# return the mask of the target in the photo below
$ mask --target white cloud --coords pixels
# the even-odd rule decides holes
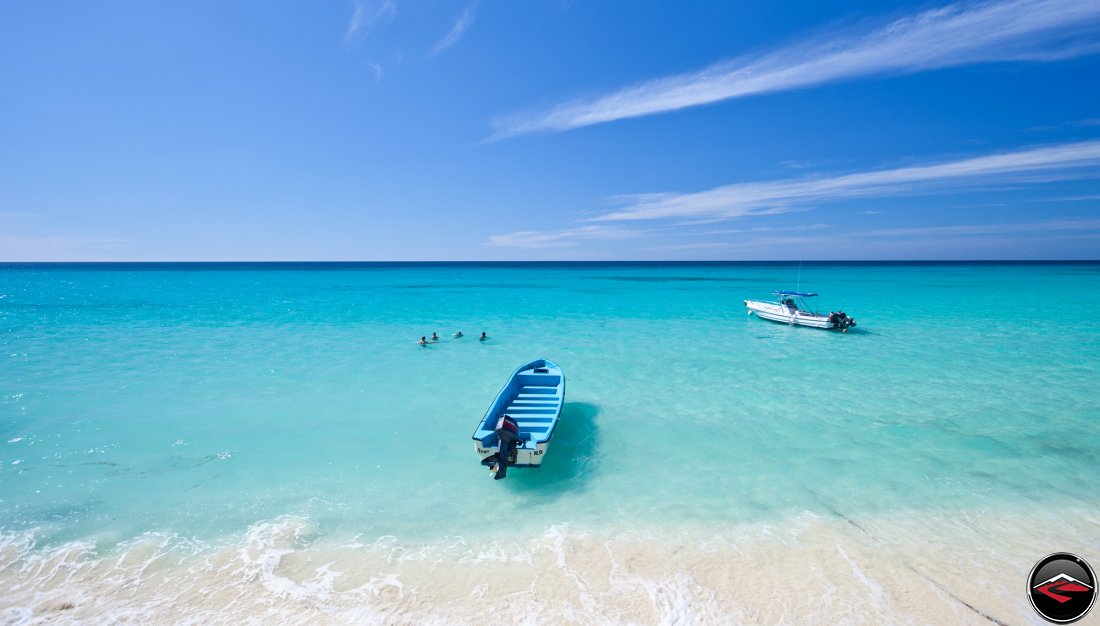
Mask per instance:
[[[1100,3],[1095,0],[1012,0],[1004,2],[960,3],[901,18],[874,30],[839,32],[798,42],[766,53],[714,65],[700,71],[651,80],[593,99],[563,104],[546,111],[522,114],[494,121],[495,139],[527,133],[556,132],[605,122],[666,112],[741,97],[794,89],[876,75],[895,75],[983,62],[1014,61],[1050,61],[1100,52]]]
[[[789,226],[757,226],[749,228],[737,228],[721,229],[698,232],[694,232],[690,234],[701,236],[736,234],[753,234],[777,232],[792,231],[820,230],[828,227],[828,225],[820,223],[812,224],[800,224]]]
[[[963,236],[1064,231],[1077,231],[1100,230],[1100,220],[1075,220],[1063,219],[1044,222],[944,226],[912,227],[872,230],[861,234],[868,237],[957,236]]]
[[[437,55],[457,43],[472,24],[474,20],[474,9],[476,2],[466,7],[453,26],[450,32],[433,47],[429,54],[429,57]]]
[[[547,232],[543,231],[519,231],[506,234],[490,236],[486,245],[527,249],[575,247],[583,240],[618,240],[631,238],[640,235],[640,231],[600,226],[583,226],[577,228]]]
[[[1070,202],[1093,201],[1100,200],[1100,195],[1082,195],[1080,196],[1073,196],[1049,199],[1049,201],[1062,202]]]
[[[375,82],[378,82],[382,77],[384,73],[382,65],[380,63],[370,62],[366,64],[374,74]]]
[[[857,197],[875,197],[961,185],[1008,181],[1031,183],[1097,176],[1100,163],[1100,140],[1041,147],[933,164],[872,171],[829,177],[805,178],[731,184],[696,193],[660,193],[617,197],[627,206],[587,221],[620,221],[671,218],[722,219],[783,213],[804,209],[807,204]]]
[[[62,236],[34,236],[12,235],[0,231],[0,262],[96,261],[113,260],[117,257],[118,252],[131,244],[130,240],[118,238],[97,238]]]
[[[1016,259],[1037,258],[1095,258],[1095,242],[1100,240],[1100,222],[1093,220],[1082,223],[1067,220],[1032,223],[903,228],[886,231],[841,232],[818,236],[756,237],[739,240],[709,241],[687,244],[658,245],[639,249],[638,252],[663,254],[663,258],[701,259],[706,258],[779,260],[832,259]]]
[[[345,43],[349,44],[366,35],[380,22],[392,20],[397,14],[397,8],[394,0],[357,0],[347,31],[345,35]]]
[[[737,245],[730,242],[693,242],[695,243],[671,244],[665,244],[640,248],[639,247],[638,252],[673,252],[696,251],[721,250],[733,249]]]

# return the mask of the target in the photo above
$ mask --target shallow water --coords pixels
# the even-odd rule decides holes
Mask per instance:
[[[431,265],[344,265],[6,267],[0,270],[0,567],[11,591],[0,593],[0,617],[10,622],[88,618],[88,610],[180,622],[188,605],[197,624],[250,617],[299,622],[304,606],[333,621],[472,621],[502,593],[520,622],[528,599],[543,606],[536,623],[596,615],[609,622],[811,622],[846,610],[870,623],[889,616],[928,622],[1030,621],[1022,580],[1035,560],[1054,550],[1076,549],[1100,565],[1100,406],[1096,405],[1100,335],[1088,312],[1100,309],[1100,264],[693,264]],[[545,466],[492,482],[478,463],[468,436],[514,367],[540,355],[555,360],[567,374],[567,404]],[[747,316],[741,300],[796,286],[821,293],[823,310],[845,309],[860,325],[847,335],[786,326]],[[771,562],[798,570],[806,591],[796,594],[768,582],[771,604],[738,590]],[[959,570],[954,550],[982,568],[989,580],[969,606],[945,591]],[[435,331],[445,339],[424,349],[414,341]]]

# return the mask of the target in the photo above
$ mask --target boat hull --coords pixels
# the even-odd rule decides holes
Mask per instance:
[[[823,329],[835,329],[835,324],[829,320],[828,316],[814,314],[796,310],[792,311],[781,304],[761,301],[745,300],[745,305],[748,309],[750,314],[754,314],[763,319],[788,324]]]
[[[509,468],[516,467],[527,468],[540,466],[550,446],[550,441],[537,443],[532,447],[526,447],[530,442],[522,442],[525,447],[516,447],[516,453],[515,462],[509,464]],[[482,465],[489,466],[496,462],[497,447],[486,447],[479,442],[475,441],[474,446],[477,454]]]

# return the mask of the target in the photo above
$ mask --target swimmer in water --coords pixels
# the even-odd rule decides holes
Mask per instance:
[[[436,334],[438,333],[433,332],[432,339],[431,337],[432,342],[438,342],[439,338],[440,337]]]
[[[479,341],[484,341],[488,339],[488,337],[484,331],[481,334],[480,338],[479,336]]]
[[[461,338],[464,336],[463,335],[462,331],[457,331],[451,336],[454,338]]]
[[[429,341],[428,343],[426,336],[422,336],[420,340],[416,343],[422,347],[429,345]]]

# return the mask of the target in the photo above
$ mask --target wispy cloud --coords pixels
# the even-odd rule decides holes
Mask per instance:
[[[1088,119],[1073,120],[1052,124],[1048,124],[1033,126],[1026,129],[1029,132],[1048,132],[1061,130],[1065,128],[1084,128],[1100,126],[1100,118],[1086,118]]]
[[[374,62],[368,62],[367,65],[369,69],[373,72],[376,83],[381,79],[384,74],[382,64]]]
[[[1048,249],[1038,258],[1052,258],[1049,251],[1052,245],[1066,245],[1066,258],[1081,257],[1080,250],[1090,250],[1090,243],[1100,239],[1100,220],[1076,219],[1057,219],[1049,221],[906,227],[872,230],[838,231],[818,236],[770,236],[712,240],[678,244],[661,244],[637,249],[643,253],[658,253],[687,258],[748,258],[769,259],[800,258],[835,259],[872,258],[880,259],[930,258],[1036,258],[1036,250]],[[1036,241],[1044,243],[1036,249]],[[1095,256],[1086,253],[1083,258]]]
[[[1041,147],[926,165],[879,170],[828,177],[806,178],[732,184],[696,193],[665,193],[621,196],[616,199],[627,206],[587,221],[613,221],[646,220],[666,218],[721,219],[784,213],[804,209],[806,205],[847,198],[883,196],[901,192],[927,191],[944,187],[995,182],[1022,182],[1033,183],[1099,176],[1100,140]]]
[[[450,31],[445,37],[435,44],[429,53],[429,57],[435,56],[449,48],[458,42],[472,24],[474,20],[474,10],[477,3],[475,2],[467,6],[458,18]]]
[[[562,104],[549,110],[519,114],[494,121],[494,139],[529,133],[556,132],[622,119],[644,116],[758,94],[790,90],[875,75],[896,75],[983,62],[1014,61],[1050,61],[1100,52],[1100,3],[1095,0],[1013,0],[1002,2],[960,3],[907,16],[877,28],[845,31],[819,36],[766,53],[717,64],[700,71],[650,80],[594,99]]]
[[[784,168],[794,170],[804,170],[814,168],[819,168],[828,163],[823,160],[801,160],[789,159],[778,162],[778,165]]]
[[[757,226],[749,228],[738,228],[720,229],[698,232],[692,232],[693,235],[703,236],[737,234],[754,234],[779,232],[800,231],[820,230],[828,227],[828,224],[817,223],[812,224],[799,224],[788,226]]]
[[[1100,200],[1100,195],[1081,195],[1077,196],[1071,196],[1047,199],[1048,201],[1057,202],[1088,202]]]
[[[520,231],[504,234],[490,236],[486,245],[527,249],[554,248],[575,247],[585,240],[618,240],[632,238],[640,235],[641,231],[592,225],[570,229],[553,231]]]
[[[1047,232],[1056,231],[1080,231],[1100,230],[1100,220],[1094,219],[1062,219],[1042,222],[964,225],[908,227],[872,230],[860,234],[869,237],[898,237],[931,236],[937,237],[952,236],[992,235],[997,234]]]
[[[676,244],[664,244],[639,248],[638,252],[673,252],[694,251],[725,250],[734,248],[735,244],[723,241],[716,241],[714,242],[700,242]]]
[[[354,10],[345,35],[345,44],[350,44],[366,36],[378,23],[391,21],[397,14],[397,8],[394,0],[357,0]]]
[[[27,262],[72,261],[95,261],[112,260],[118,257],[118,252],[131,244],[131,240],[119,238],[100,238],[61,236],[34,236],[12,235],[0,231],[0,262],[10,261]]]

